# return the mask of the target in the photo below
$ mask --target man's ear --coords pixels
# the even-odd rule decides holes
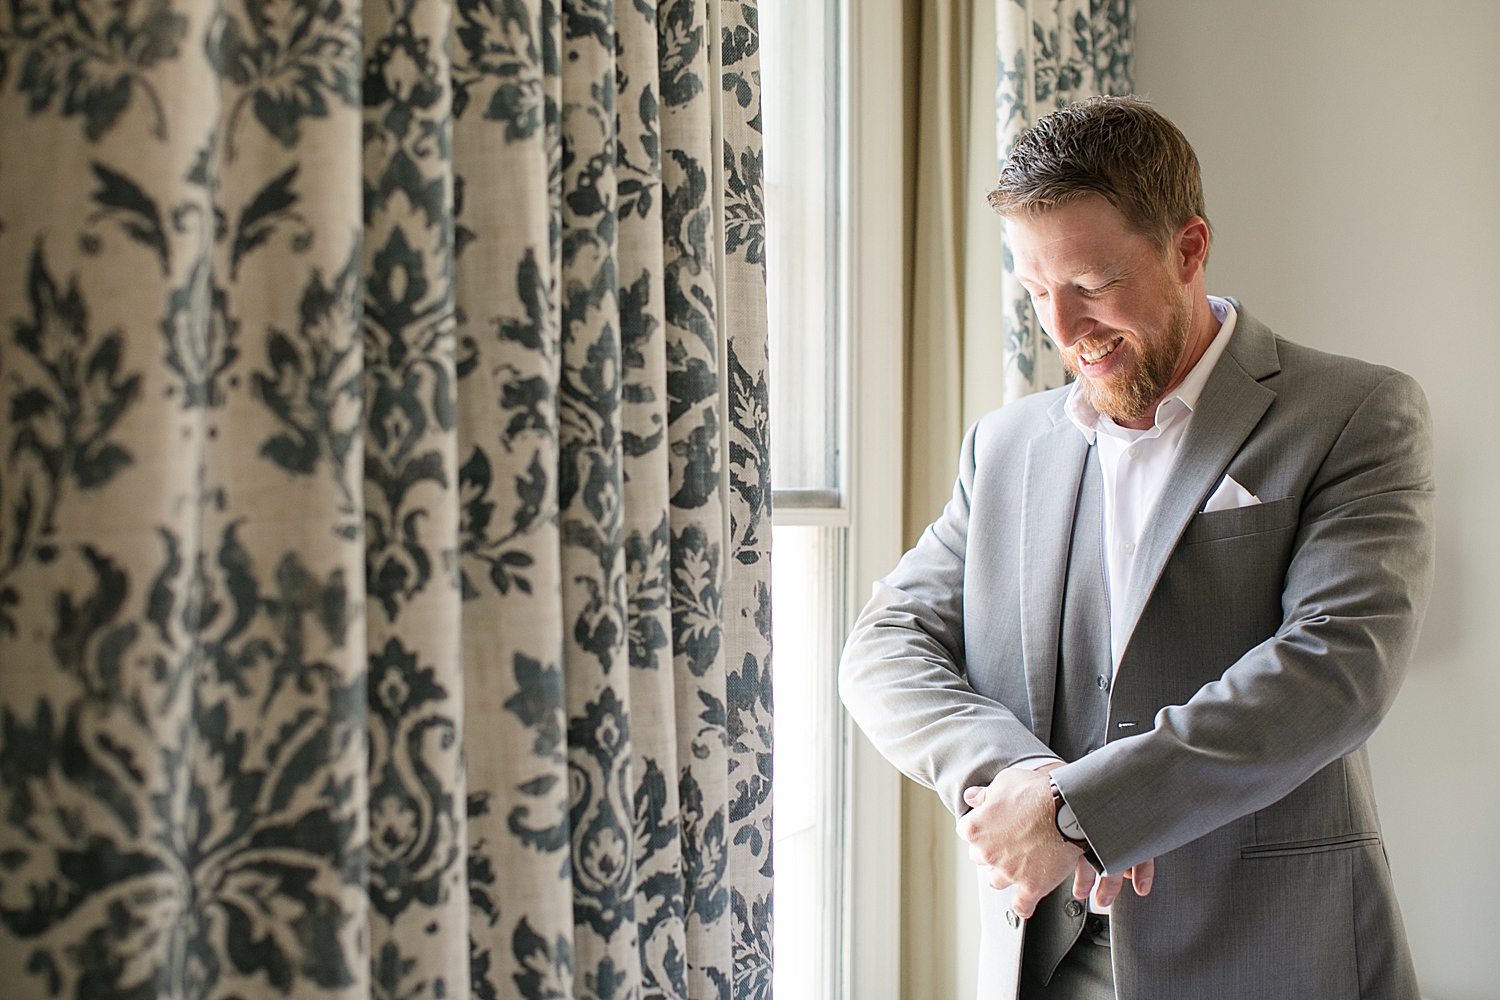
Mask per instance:
[[[1194,216],[1184,224],[1177,234],[1173,248],[1172,262],[1177,270],[1179,279],[1184,284],[1188,284],[1205,269],[1211,242],[1211,234],[1207,221],[1200,216]]]

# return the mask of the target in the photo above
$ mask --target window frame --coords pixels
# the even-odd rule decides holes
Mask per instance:
[[[843,261],[848,351],[847,369],[849,552],[847,621],[851,625],[870,593],[871,584],[893,568],[903,552],[904,328],[907,309],[904,269],[904,87],[904,12],[901,0],[844,0],[846,201]],[[900,987],[901,861],[901,777],[842,712],[844,748],[844,968],[842,1000],[898,1000]]]
[[[837,459],[836,490],[774,490],[773,525],[815,526],[830,531],[842,567],[832,585],[842,608],[841,621],[832,624],[839,646],[870,593],[871,584],[893,568],[903,552],[904,327],[906,314],[903,122],[904,15],[901,0],[832,0],[838,52],[832,89],[837,97],[833,211],[836,267],[829,321],[835,330]],[[832,927],[825,927],[825,996],[842,1000],[899,1000],[901,940],[901,777],[860,732],[835,698],[829,767],[838,788],[825,822],[827,849],[836,860],[827,891],[838,898]]]

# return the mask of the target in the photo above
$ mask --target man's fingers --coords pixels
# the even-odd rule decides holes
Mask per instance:
[[[1097,875],[1092,866],[1086,861],[1084,857],[1080,856],[1075,869],[1075,878],[1073,890],[1073,896],[1077,899],[1082,900],[1087,899],[1094,885]]]
[[[1024,886],[1018,890],[1011,907],[1016,914],[1025,919],[1030,919],[1033,915],[1036,906],[1045,893],[1038,893]]]
[[[997,869],[992,867],[981,866],[984,870],[987,883],[992,888],[999,890],[1003,890],[1009,888],[1012,882]]]
[[[1095,898],[1100,906],[1108,907],[1119,893],[1123,883],[1123,875],[1105,875],[1099,878],[1095,891]]]
[[[1120,892],[1125,879],[1129,878],[1137,895],[1144,896],[1149,894],[1154,877],[1154,860],[1148,860],[1130,868],[1122,875],[1107,875],[1100,878],[1095,889],[1095,897],[1100,906],[1110,906]]]
[[[1129,873],[1136,893],[1140,896],[1145,896],[1149,894],[1154,878],[1154,860],[1147,860],[1132,867]]]
[[[987,789],[983,786],[972,786],[964,790],[963,797],[964,801],[971,808],[971,813],[960,817],[957,822],[956,829],[959,836],[966,840],[971,840],[975,831],[976,819],[972,814],[972,810],[976,809],[984,803]]]

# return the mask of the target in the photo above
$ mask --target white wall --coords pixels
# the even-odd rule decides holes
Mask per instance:
[[[1136,87],[1179,125],[1199,152],[1216,239],[1208,275],[1211,292],[1235,295],[1260,319],[1291,340],[1401,368],[1418,378],[1430,398],[1436,424],[1439,545],[1436,588],[1417,656],[1399,700],[1371,744],[1387,848],[1424,992],[1432,1000],[1491,1000],[1500,995],[1500,953],[1494,916],[1500,912],[1500,520],[1500,33],[1500,3],[1495,0],[1138,0]]]

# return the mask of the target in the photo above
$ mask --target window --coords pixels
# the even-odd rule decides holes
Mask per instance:
[[[842,758],[841,719],[834,674],[843,634],[842,595],[844,529],[801,525],[779,525],[774,528],[773,561],[774,698],[775,702],[774,838],[775,861],[774,996],[781,1000],[830,1000],[838,995],[838,958],[841,953],[841,894],[842,824],[840,820]]]
[[[838,507],[840,487],[839,350],[837,303],[839,184],[835,0],[767,0],[760,6],[763,111],[765,156],[764,185],[767,219],[767,286],[771,352],[771,415],[773,434],[772,478],[779,507]]]
[[[775,994],[779,1000],[896,1000],[900,977],[900,776],[849,723],[836,696],[836,664],[846,632],[873,581],[889,572],[901,555],[901,464],[904,284],[903,3],[895,0],[760,0],[771,387],[771,424],[775,515],[772,558],[775,659]]]
[[[762,108],[765,132],[764,193],[767,216],[767,289],[770,338],[772,473],[775,488],[772,569],[775,725],[775,996],[780,1000],[831,1000],[841,994],[843,715],[836,693],[836,663],[845,632],[848,514],[843,486],[842,358],[839,316],[840,169],[837,0],[764,0],[760,3]]]

